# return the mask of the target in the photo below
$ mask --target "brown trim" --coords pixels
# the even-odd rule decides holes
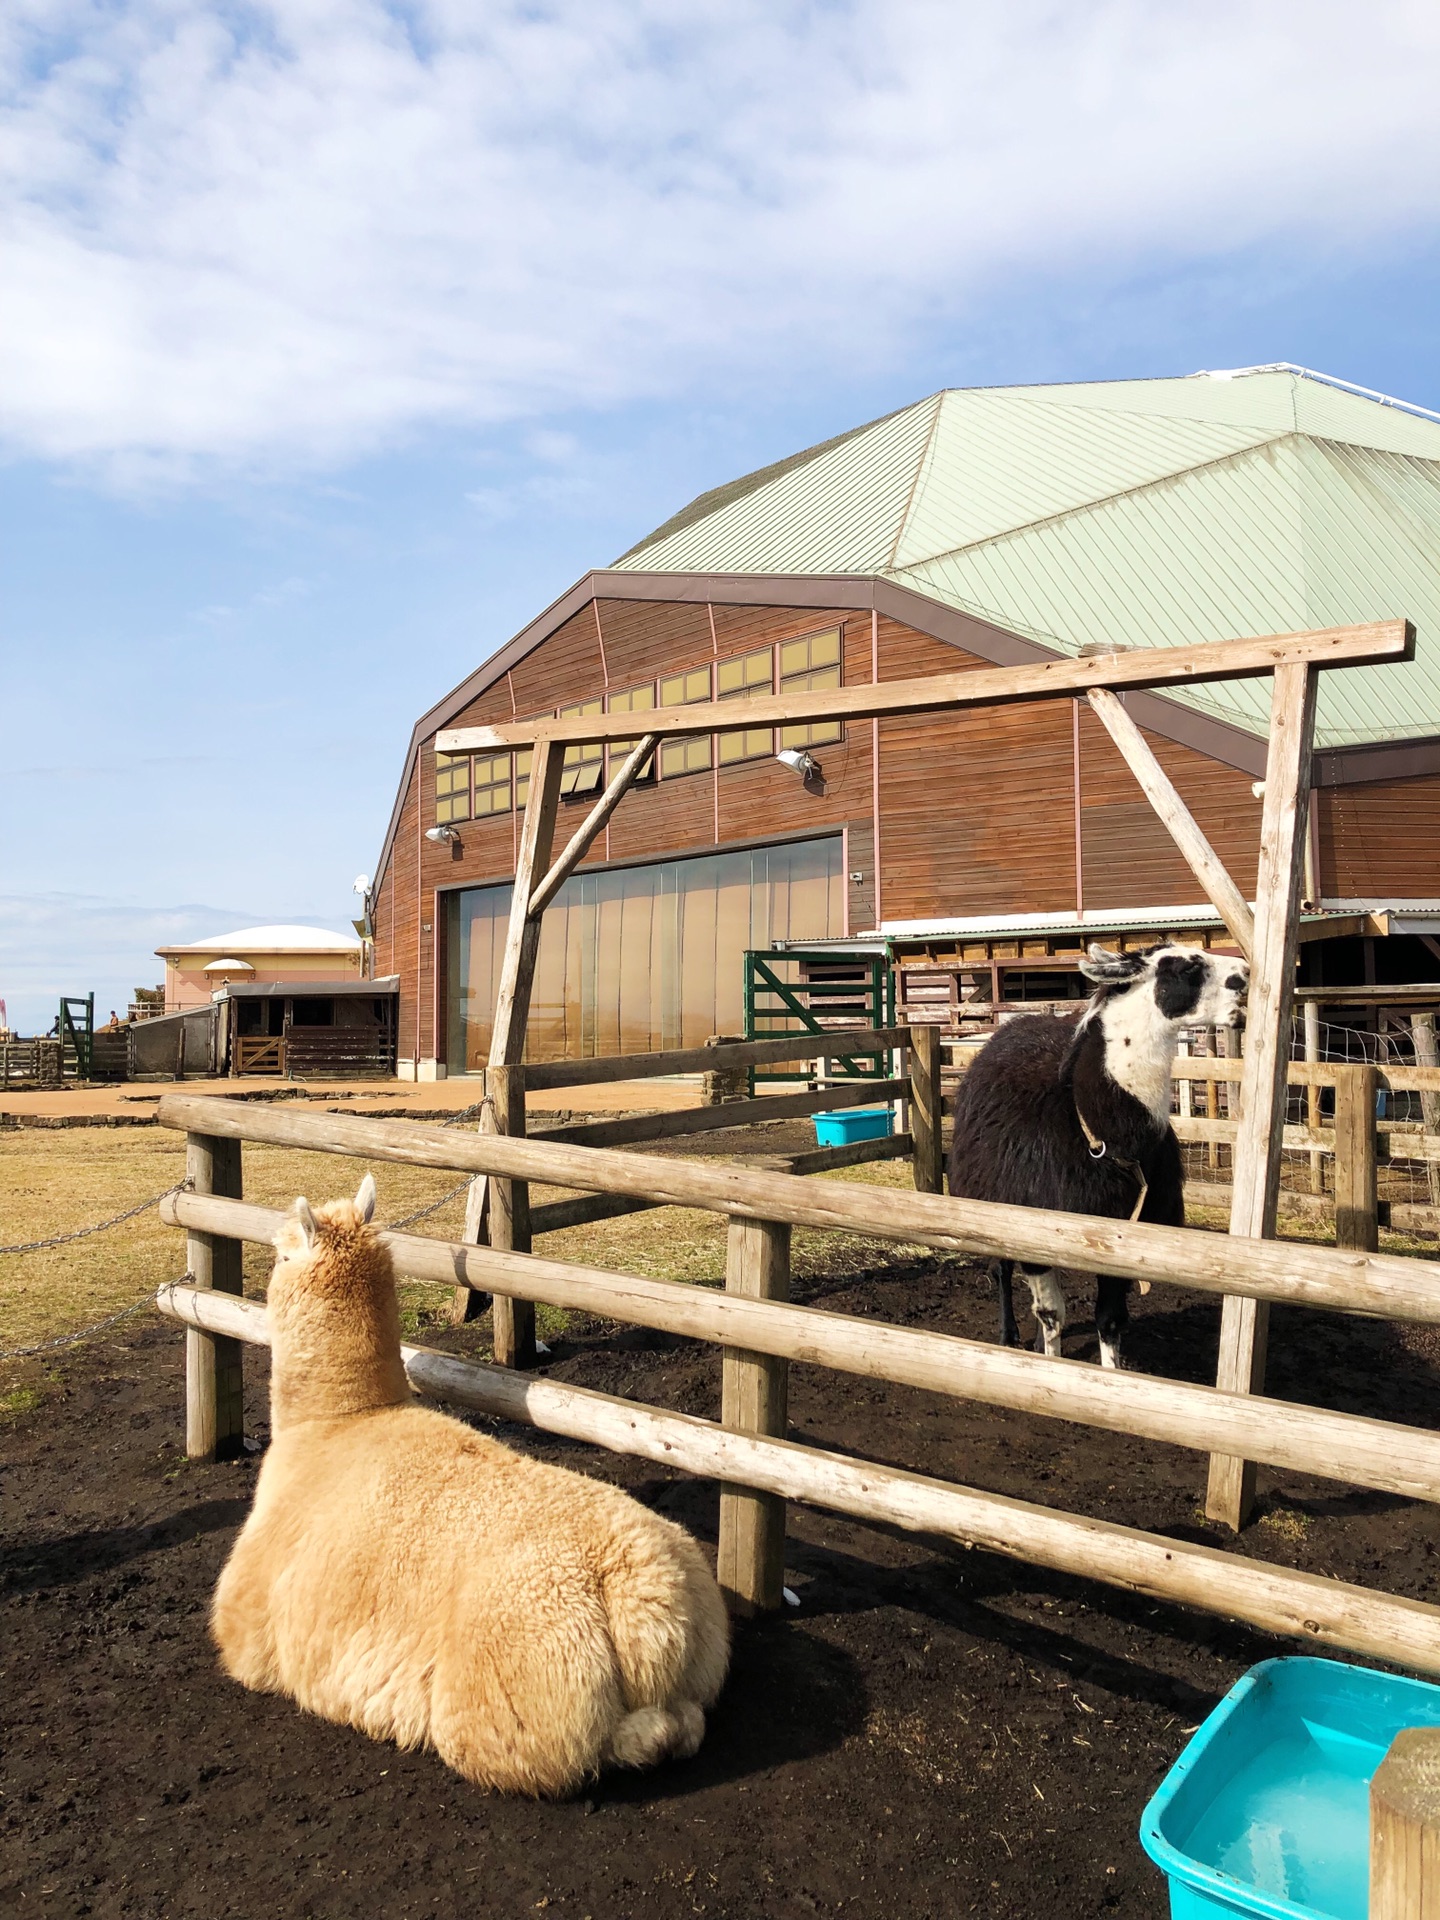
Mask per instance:
[[[816,575],[640,572],[601,568],[585,575],[469,676],[423,714],[415,724],[409,747],[418,767],[418,747],[590,602],[599,599],[871,611],[1000,666],[1043,662],[1061,657],[1056,650],[950,607],[897,582],[871,574]],[[1125,703],[1135,721],[1149,731],[1259,779],[1265,774],[1266,738],[1148,691],[1128,693]],[[1440,773],[1440,737],[1320,750],[1314,756],[1314,781],[1323,787]],[[385,876],[403,801],[403,781],[376,865],[376,889]]]

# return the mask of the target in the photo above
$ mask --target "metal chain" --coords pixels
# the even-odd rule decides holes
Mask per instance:
[[[468,1189],[472,1183],[471,1176],[467,1178],[433,1202],[397,1220],[387,1223],[384,1231],[396,1231],[437,1212]]]
[[[153,1303],[154,1295],[148,1292],[141,1299],[92,1325],[72,1333],[33,1345],[11,1350],[0,1350],[0,1361],[8,1361],[37,1355],[67,1347],[84,1340],[132,1316]],[[187,1273],[182,1279],[189,1282],[194,1277]]]
[[[153,1197],[101,1222],[76,1230],[32,1242],[0,1247],[0,1255],[11,1255],[35,1252],[70,1243],[116,1226],[160,1204],[164,1199],[189,1188],[191,1183],[188,1177]]]

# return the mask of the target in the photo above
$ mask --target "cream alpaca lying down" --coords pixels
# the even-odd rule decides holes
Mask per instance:
[[[446,1416],[414,1405],[402,1365],[392,1259],[370,1222],[376,1189],[368,1174],[354,1203],[338,1200],[313,1212],[302,1198],[280,1232],[268,1303],[272,1342],[272,1433],[251,1514],[223,1571],[212,1606],[211,1628],[227,1673],[250,1689],[287,1694],[308,1711],[410,1748],[428,1744],[458,1773],[484,1786],[532,1794],[565,1794],[607,1765],[641,1767],[695,1753],[728,1666],[728,1623],[718,1588],[693,1538],[613,1487],[522,1457]]]

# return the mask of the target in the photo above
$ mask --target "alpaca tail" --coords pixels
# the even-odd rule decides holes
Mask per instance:
[[[671,1702],[669,1707],[647,1706],[627,1714],[613,1730],[604,1764],[633,1768],[646,1768],[668,1760],[682,1760],[692,1758],[702,1743],[705,1726],[704,1713],[697,1703],[690,1701]]]

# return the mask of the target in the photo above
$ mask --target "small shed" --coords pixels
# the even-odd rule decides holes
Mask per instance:
[[[221,1056],[227,1060],[229,1074],[274,1074],[290,1078],[342,1078],[394,1073],[399,977],[380,979],[315,979],[264,981],[230,980],[212,996],[219,1022]]]

